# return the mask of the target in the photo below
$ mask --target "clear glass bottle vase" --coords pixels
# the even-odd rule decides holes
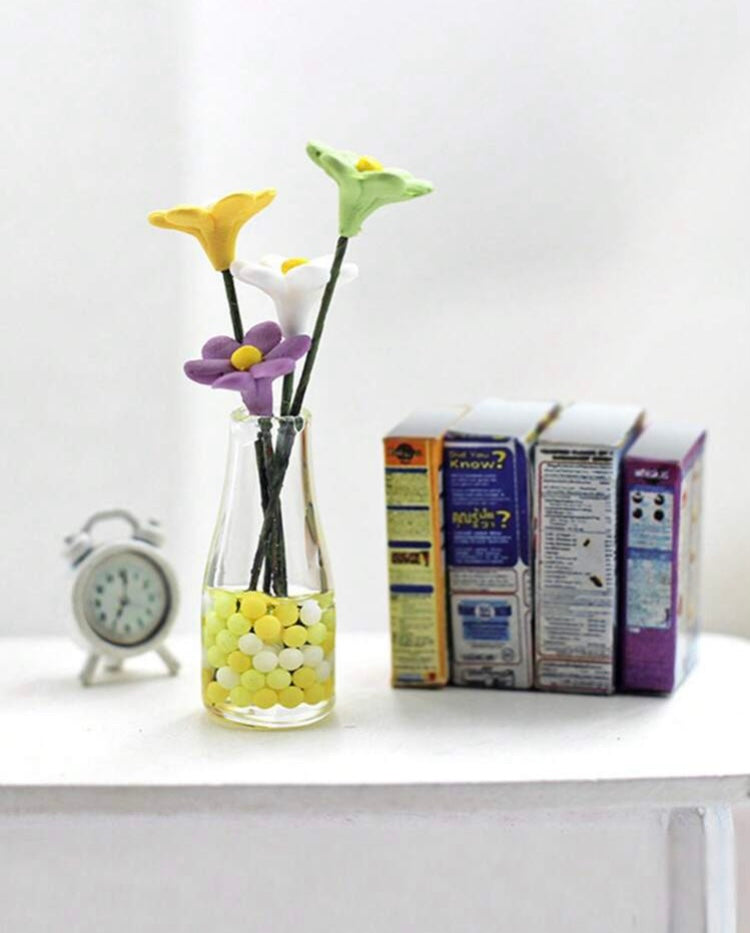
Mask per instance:
[[[212,714],[244,725],[265,728],[286,728],[310,724],[327,716],[334,704],[335,603],[327,556],[320,528],[311,473],[309,413],[287,417],[254,416],[242,408],[232,413],[225,485],[205,573],[202,621],[204,703]]]

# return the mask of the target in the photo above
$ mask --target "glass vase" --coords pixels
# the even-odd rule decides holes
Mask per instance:
[[[327,556],[319,523],[311,470],[309,413],[286,417],[254,416],[242,408],[231,414],[228,458],[223,495],[205,572],[202,620],[204,704],[213,715],[247,726],[271,729],[295,727],[315,723],[330,713],[334,703],[335,602]]]

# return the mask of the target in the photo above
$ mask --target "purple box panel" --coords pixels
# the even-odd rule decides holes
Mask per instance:
[[[667,463],[662,459],[650,459],[630,456],[625,459],[623,490],[623,569],[620,685],[623,690],[668,693],[677,686],[693,664],[698,623],[698,595],[701,458],[704,441],[701,437],[681,463]]]

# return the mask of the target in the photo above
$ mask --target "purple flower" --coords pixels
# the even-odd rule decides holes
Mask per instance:
[[[305,335],[295,336],[282,340],[281,328],[274,322],[268,321],[256,325],[248,330],[241,344],[228,336],[216,336],[207,341],[201,351],[202,359],[188,361],[184,366],[185,373],[191,380],[214,387],[239,391],[248,411],[257,415],[271,415],[273,408],[273,380],[294,370],[296,361],[308,352],[311,342],[310,337]]]

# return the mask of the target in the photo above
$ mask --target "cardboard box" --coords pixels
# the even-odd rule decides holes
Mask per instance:
[[[386,501],[392,657],[392,682],[394,686],[433,687],[446,685],[448,678],[448,648],[443,548],[442,478],[443,434],[465,409],[462,405],[444,408],[417,411],[395,427],[384,439]]]
[[[535,451],[535,521],[537,541],[535,564],[536,618],[535,625],[536,685],[539,689],[604,694],[614,692],[618,613],[618,520],[621,459],[641,429],[644,413],[637,407],[576,403],[563,410],[557,419],[542,433]]]
[[[452,641],[452,683],[463,686],[530,688],[533,680],[531,554],[531,451],[541,428],[553,418],[560,407],[550,402],[516,402],[488,399],[477,405],[454,425],[446,437],[444,463],[446,556]]]
[[[624,461],[624,538],[625,546],[620,684],[624,690],[668,693],[679,685],[696,661],[699,620],[700,550],[703,462],[706,432],[692,425],[656,424],[648,427],[631,448]]]

